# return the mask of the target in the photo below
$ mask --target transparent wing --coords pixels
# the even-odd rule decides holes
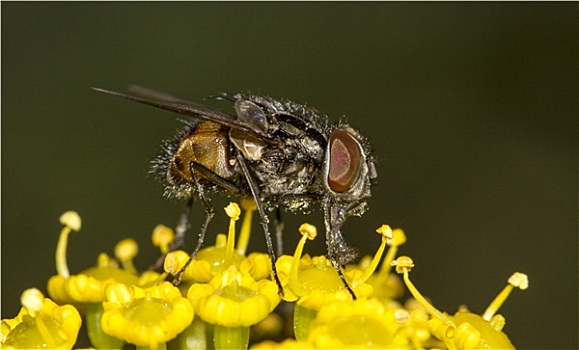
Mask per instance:
[[[161,109],[192,117],[217,123],[225,126],[243,131],[265,140],[269,139],[263,129],[263,125],[253,125],[247,121],[239,120],[234,116],[218,110],[212,109],[190,101],[151,89],[141,87],[133,85],[132,89],[141,94],[158,99],[154,100],[125,94],[100,88],[92,87],[91,89],[98,92],[122,98]]]
[[[179,97],[163,92],[153,89],[145,87],[138,85],[129,85],[128,88],[129,91],[138,95],[142,97],[147,98],[153,99],[161,101],[168,102],[180,103],[198,107],[209,108],[199,103]]]

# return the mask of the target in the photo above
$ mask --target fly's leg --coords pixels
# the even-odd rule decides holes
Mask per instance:
[[[242,193],[238,186],[232,182],[220,176],[203,165],[194,161],[190,161],[190,167],[201,174],[206,179],[222,188],[223,188],[236,195],[241,195]],[[198,189],[200,184],[197,184]]]
[[[283,233],[284,225],[281,216],[281,211],[278,207],[276,210],[275,222],[274,220],[275,230],[276,240],[277,256],[279,256],[283,255]]]
[[[190,162],[190,171],[192,175],[193,180],[197,188],[198,194],[202,202],[205,209],[206,215],[205,221],[201,228],[196,246],[190,255],[186,263],[181,269],[175,276],[173,282],[174,285],[178,285],[181,281],[182,276],[186,269],[190,264],[197,254],[203,244],[207,229],[210,222],[214,216],[214,210],[208,198],[205,193],[203,186],[199,182],[199,180],[195,174],[195,170],[199,164],[195,162]]]
[[[276,210],[276,214],[274,224],[275,228],[277,256],[283,255],[283,233],[284,225],[281,216],[281,211],[278,206]],[[291,201],[295,201],[314,202],[319,201],[323,198],[316,194],[288,194],[286,195],[282,195],[278,205],[284,202]]]
[[[192,209],[193,203],[193,195],[188,201],[186,207],[181,215],[178,223],[175,230],[175,237],[174,241],[170,245],[168,251],[160,256],[155,263],[155,264],[150,267],[149,270],[156,270],[162,267],[164,261],[167,254],[183,246],[184,245],[185,235],[190,226],[190,220],[189,220]]]
[[[338,274],[338,275],[344,286],[351,295],[354,301],[357,299],[355,294],[347,282],[340,266],[339,260],[341,260],[339,256],[340,246],[345,246],[345,243],[341,234],[340,229],[343,224],[344,219],[343,215],[339,215],[337,211],[331,206],[330,199],[325,199],[323,202],[324,220],[326,231],[326,240],[328,252],[328,256]]]
[[[168,253],[184,246],[184,243],[186,232],[190,227],[190,217],[194,199],[193,194],[188,201],[186,207],[181,215],[175,231],[175,239],[169,247],[167,253],[161,255],[154,264],[148,269],[155,270],[161,268]],[[199,172],[208,179],[233,193],[239,194],[240,192],[239,188],[233,183],[221,177],[197,162],[190,162],[190,167]],[[204,225],[205,230],[213,216],[213,209],[208,198],[205,197],[203,189],[199,184],[194,174],[194,178],[194,179],[208,217]],[[194,257],[200,248],[199,244],[195,251]],[[188,260],[187,265],[191,263]],[[192,169],[192,175],[194,172]]]
[[[255,201],[260,217],[260,221],[263,228],[267,247],[271,262],[273,275],[276,283],[278,286],[278,293],[283,295],[283,288],[279,279],[275,263],[276,263],[276,257],[270,233],[269,232],[269,219],[263,208],[258,191],[258,187],[246,163],[241,154],[237,154],[237,159],[246,178],[252,195]]]
[[[335,256],[335,252],[330,251],[329,249],[329,257],[332,263],[338,274],[340,279],[345,287],[352,297],[353,300],[356,300],[357,298],[354,292],[349,285],[344,276],[341,268],[337,261]]]

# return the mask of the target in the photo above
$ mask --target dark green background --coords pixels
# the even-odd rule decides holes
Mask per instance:
[[[169,137],[179,125],[175,115],[89,91],[89,85],[125,91],[128,84],[140,84],[197,100],[220,91],[251,90],[309,103],[337,120],[343,114],[371,140],[378,162],[379,182],[370,201],[371,210],[361,219],[351,219],[345,227],[345,236],[365,253],[373,252],[380,241],[374,230],[383,223],[405,228],[409,241],[400,251],[415,259],[414,282],[440,309],[453,313],[461,303],[481,314],[514,270],[527,272],[531,287],[525,292],[515,291],[500,311],[507,319],[506,332],[519,348],[577,348],[578,215],[577,198],[577,3],[10,3],[2,2],[2,318],[16,316],[20,292],[33,285],[44,289],[47,280],[55,271],[53,260],[61,212],[73,208],[83,216],[83,230],[69,240],[69,266],[74,273],[95,262],[98,251],[111,252],[116,241],[127,236],[137,237],[143,247],[136,264],[145,268],[156,254],[148,245],[149,233],[158,222],[173,226],[184,203],[162,199],[160,186],[146,175],[149,159],[156,154],[160,140]],[[286,214],[288,244],[293,250],[297,225],[306,218]],[[210,231],[225,231],[227,223],[219,208],[226,202],[217,200],[219,216]],[[256,228],[252,246],[263,246],[261,232]],[[316,211],[307,220],[320,225],[322,216]],[[321,254],[324,242],[321,238],[310,249]]]

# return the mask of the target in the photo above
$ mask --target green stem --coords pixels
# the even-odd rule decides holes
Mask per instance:
[[[249,334],[250,328],[241,326],[242,327],[230,327],[215,325],[214,330],[214,339],[215,349],[247,349],[249,342]]]
[[[213,345],[212,342],[207,340],[209,339],[213,340],[212,325],[206,323],[199,317],[195,317],[190,326],[188,327],[174,339],[169,342],[169,348],[174,349],[204,349],[211,350]]]
[[[166,350],[167,348],[166,343],[161,343],[163,344],[159,344],[155,347],[144,346],[136,345],[136,350]]]
[[[104,311],[101,303],[89,303],[87,306],[87,312],[85,318],[89,338],[92,345],[98,349],[121,349],[124,345],[124,341],[120,339],[111,336],[105,333],[104,332],[101,325],[101,318]]]
[[[295,337],[299,341],[306,340],[311,322],[315,319],[317,315],[317,311],[312,309],[306,308],[296,303],[294,310],[294,323],[293,321]]]

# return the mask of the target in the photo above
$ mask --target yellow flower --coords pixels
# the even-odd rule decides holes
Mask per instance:
[[[409,279],[408,273],[414,266],[413,260],[406,256],[402,256],[392,263],[396,268],[397,272],[403,274],[405,284],[415,298],[428,312],[433,317],[427,322],[431,333],[439,339],[449,348],[474,349],[482,348],[489,349],[514,349],[513,345],[502,329],[505,323],[504,318],[500,315],[495,315],[495,313],[515,286],[525,290],[528,286],[528,280],[526,274],[516,273],[509,279],[509,285],[495,298],[482,317],[476,314],[464,311],[460,311],[452,315],[439,311],[424,298]]]
[[[287,303],[274,312],[282,297],[293,304],[293,332],[296,338],[277,343],[267,341],[254,345],[254,349],[370,348],[420,349],[424,348],[499,349],[515,348],[503,330],[505,320],[498,310],[515,287],[525,290],[528,286],[527,275],[515,273],[504,288],[481,315],[470,312],[463,306],[453,315],[439,311],[423,297],[409,279],[409,271],[415,266],[411,258],[403,256],[394,260],[398,247],[406,241],[404,231],[384,225],[376,230],[381,236],[381,243],[374,256],[364,257],[360,263],[342,267],[343,275],[352,291],[346,288],[331,261],[324,256],[311,257],[303,252],[306,241],[316,238],[316,228],[308,223],[299,227],[301,237],[293,256],[281,256],[276,263],[283,288],[283,297],[271,275],[271,262],[268,254],[258,253],[246,254],[251,225],[251,217],[256,208],[254,201],[243,200],[245,214],[237,245],[235,227],[242,214],[239,206],[232,202],[225,210],[230,219],[228,234],[218,234],[214,246],[200,250],[191,262],[185,251],[170,252],[165,261],[166,273],[161,275],[151,271],[139,274],[132,261],[138,251],[136,240],[126,239],[116,244],[115,259],[101,252],[96,265],[76,274],[69,273],[66,261],[67,240],[70,233],[80,230],[81,220],[76,212],[65,212],[60,219],[63,226],[56,252],[57,275],[49,279],[48,290],[55,302],[75,305],[58,306],[34,288],[23,293],[21,311],[16,318],[1,320],[1,349],[32,348],[70,349],[74,346],[81,323],[79,311],[85,314],[85,322],[92,345],[98,348],[122,348],[126,340],[141,349],[189,348],[242,349],[248,347],[251,326],[254,340],[285,337],[291,335],[291,304]],[[168,227],[157,226],[152,237],[164,255],[170,248],[174,233]],[[164,280],[168,273],[179,273],[185,264],[189,264],[182,279],[187,282],[176,287]],[[402,304],[395,300],[402,295],[402,279],[414,297]],[[390,274],[392,265],[403,278]],[[384,255],[380,270],[376,272]]]
[[[344,287],[330,260],[322,256],[310,258],[309,255],[302,256],[303,251],[306,241],[315,239],[317,232],[315,226],[306,223],[299,226],[299,231],[302,236],[296,248],[293,256],[281,256],[276,263],[279,276],[284,288],[284,293],[283,297],[285,301],[295,301],[299,299],[302,304],[305,303],[312,309],[318,309],[321,304],[327,300],[340,299],[351,299],[350,294]]]
[[[104,299],[104,290],[107,284],[115,282],[120,282],[128,284],[138,284],[139,279],[137,275],[117,267],[116,263],[104,253],[100,253],[97,263],[97,266],[91,267],[67,278],[61,275],[54,276],[49,279],[47,287],[50,295],[56,300],[60,302],[81,303],[89,303],[102,302]]]
[[[276,264],[280,278],[284,287],[284,301],[297,301],[294,311],[294,332],[297,340],[305,340],[311,322],[316,317],[316,313],[323,305],[336,300],[346,301],[353,299],[350,293],[344,286],[330,260],[323,256],[314,257],[302,256],[303,249],[307,240],[313,240],[318,233],[314,225],[302,224],[299,229],[302,236],[294,253],[293,257],[285,256],[280,257]],[[362,271],[354,266],[349,266],[344,275],[350,286],[358,298],[366,298],[373,294],[373,287],[366,282],[375,270],[380,260],[388,240],[393,238],[390,226],[384,225],[376,231],[382,236],[382,242],[375,256]]]
[[[58,304],[70,303],[83,312],[91,343],[100,348],[115,348],[122,347],[122,342],[103,333],[100,324],[100,318],[103,312],[101,304],[105,297],[105,287],[111,283],[123,283],[129,285],[141,285],[153,283],[164,277],[155,272],[147,272],[139,277],[132,261],[138,251],[137,243],[132,239],[126,239],[119,242],[115,248],[115,253],[124,268],[119,267],[117,261],[104,253],[99,254],[96,266],[86,269],[75,275],[70,275],[66,260],[67,235],[72,231],[80,229],[80,217],[75,212],[66,212],[61,217],[61,223],[65,226],[61,233],[56,253],[57,275],[50,278],[47,285],[48,293]]]
[[[214,336],[214,345],[215,349],[226,348],[247,348],[249,340],[249,327],[265,319],[274,309],[278,304],[280,300],[276,283],[265,279],[256,282],[250,275],[237,271],[233,265],[227,270],[216,276],[207,284],[193,284],[189,289],[187,296],[194,306],[197,315],[206,323],[212,325]]]
[[[195,258],[189,264],[180,279],[185,282],[195,282],[206,283],[212,279],[215,275],[227,269],[231,265],[226,265],[225,256],[227,248],[227,237],[223,234],[218,234],[216,238],[216,242],[214,246],[207,247],[200,250]],[[165,271],[174,275],[180,271],[189,259],[189,254],[181,250],[177,250],[169,253],[166,258],[164,264]],[[234,252],[228,263],[233,265],[240,266],[245,257]]]
[[[386,224],[377,229],[377,233],[383,233],[389,247],[387,253],[382,262],[379,271],[373,274],[368,278],[367,282],[374,287],[374,291],[373,296],[386,300],[390,300],[399,298],[404,294],[403,283],[396,274],[390,273],[391,263],[395,257],[399,246],[406,242],[406,237],[404,231],[399,228],[391,230]],[[362,270],[366,270],[371,267],[373,260],[369,257],[363,257],[358,265],[358,269]]]
[[[194,344],[203,348],[207,342],[212,342],[215,348],[246,348],[249,338],[249,326],[259,322],[268,316],[280,301],[276,284],[267,279],[271,272],[271,264],[268,254],[252,253],[248,257],[244,256],[250,231],[251,215],[255,208],[250,201],[243,201],[246,212],[241,234],[241,241],[235,249],[235,223],[240,217],[241,211],[237,203],[231,203],[224,209],[230,218],[228,235],[218,234],[215,245],[200,250],[191,262],[188,253],[180,251],[169,253],[164,263],[165,271],[172,274],[177,274],[188,264],[181,277],[182,281],[193,282],[188,290],[187,295],[193,304],[198,317],[189,329],[177,340],[179,345]],[[205,339],[205,329],[209,329],[215,336]]]
[[[2,339],[1,348],[26,349],[42,348],[59,349],[72,349],[76,341],[78,332],[82,323],[81,318],[78,312],[73,306],[69,305],[59,306],[49,299],[44,297],[40,291],[36,289],[28,289],[22,295],[21,301],[23,306],[16,318],[10,319],[2,320]]]
[[[313,347],[312,345],[306,342],[298,341],[291,339],[287,339],[279,343],[272,341],[264,341],[260,343],[254,345],[249,348],[253,350],[262,349],[266,350],[271,349],[312,349]]]
[[[80,229],[80,217],[74,212],[66,212],[61,217],[61,222],[65,226],[61,233],[56,254],[56,266],[58,274],[49,279],[47,287],[50,296],[58,303],[70,303],[74,305],[79,305],[83,303],[101,303],[104,299],[104,289],[108,283],[119,282],[131,285],[141,285],[161,277],[159,274],[148,272],[139,277],[132,261],[138,251],[137,243],[132,239],[125,239],[119,242],[115,248],[115,254],[124,267],[119,269],[118,263],[112,258],[104,253],[99,254],[96,266],[88,268],[75,275],[70,275],[66,260],[67,237],[69,233]]]
[[[85,321],[89,337],[92,344],[98,348],[123,348],[123,341],[103,333],[100,321],[103,311],[102,302],[105,298],[105,287],[111,283],[124,283],[128,285],[137,285],[140,281],[139,277],[134,273],[121,269],[117,266],[116,261],[104,253],[101,253],[98,258],[97,266],[91,267],[76,275],[73,275],[66,279],[61,276],[53,276],[48,283],[48,290],[51,295],[64,295],[67,300],[72,300],[74,304],[85,312]]]
[[[320,309],[315,320],[311,324],[307,339],[316,348],[336,349],[349,348],[385,348],[393,346],[394,335],[400,326],[395,317],[395,308],[387,308],[378,299],[359,299],[352,301],[336,301],[323,305]]]
[[[156,348],[162,346],[169,340],[174,338],[192,323],[194,315],[193,307],[190,302],[180,294],[180,290],[168,282],[163,282],[162,284],[148,288],[142,288],[135,286],[130,286],[120,283],[109,284],[105,290],[106,300],[103,304],[104,312],[102,316],[101,323],[105,333],[139,346],[147,346],[151,348]]]
[[[225,210],[230,219],[228,235],[220,234],[217,235],[215,245],[200,250],[192,261],[188,265],[181,277],[181,281],[207,283],[215,276],[230,268],[230,266],[235,266],[238,270],[249,274],[256,280],[267,278],[271,272],[271,263],[267,254],[259,253],[253,253],[246,257],[244,255],[247,243],[246,241],[249,237],[250,223],[252,207],[250,205],[246,212],[241,234],[243,242],[239,243],[243,245],[235,250],[235,222],[238,220],[241,213],[239,206],[235,203],[230,203]],[[189,254],[181,250],[177,250],[168,254],[164,263],[164,268],[166,272],[175,275],[182,269],[189,260]],[[247,207],[251,203],[244,202]]]
[[[216,276],[208,284],[195,284],[190,287],[187,296],[193,304],[196,312],[203,320],[210,323],[229,327],[250,326],[262,321],[276,307],[280,300],[276,284],[269,280],[256,281],[250,276],[231,268]]]
[[[99,255],[96,267],[89,268],[76,275],[71,276],[67,265],[66,254],[69,232],[80,230],[81,220],[76,212],[70,211],[61,215],[60,221],[64,226],[61,232],[55,255],[57,275],[50,278],[47,287],[50,296],[58,303],[69,303],[73,304],[101,302],[104,297],[104,286],[110,282],[119,282],[135,284],[139,281],[130,260],[136,255],[137,249],[135,240],[121,241],[116,250],[124,262],[129,266],[129,270],[119,269],[115,260],[103,253]]]
[[[428,325],[429,315],[425,308],[413,298],[409,298],[404,304],[404,308],[396,309],[395,316],[402,328],[396,333],[394,341],[399,344],[404,343],[411,344],[413,349],[428,348],[440,348],[445,347],[443,343],[432,337]]]

